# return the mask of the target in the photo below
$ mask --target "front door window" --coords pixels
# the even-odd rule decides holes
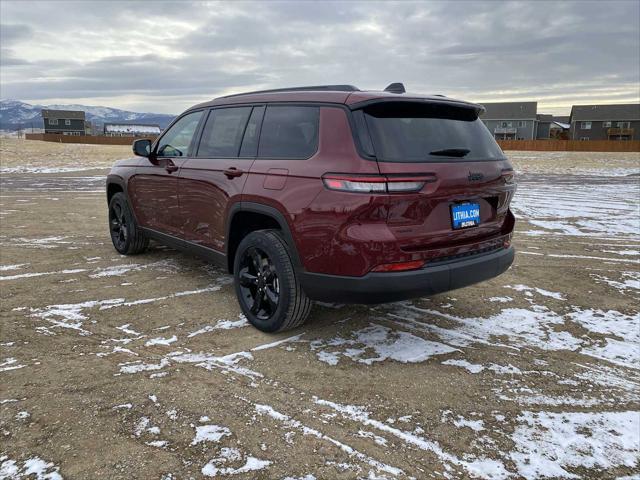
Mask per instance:
[[[188,155],[188,150],[202,114],[202,110],[185,115],[173,125],[170,128],[161,138],[156,151],[158,157],[184,157]]]

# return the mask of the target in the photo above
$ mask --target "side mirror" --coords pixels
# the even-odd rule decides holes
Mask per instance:
[[[147,139],[138,139],[133,142],[132,148],[135,155],[144,157],[149,158],[151,155],[151,148],[152,144],[151,140]]]

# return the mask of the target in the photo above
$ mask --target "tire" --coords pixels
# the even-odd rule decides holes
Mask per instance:
[[[119,192],[114,194],[109,203],[109,229],[112,242],[114,247],[120,254],[127,255],[132,255],[142,253],[148,246],[149,240],[139,228],[131,211],[125,193]]]
[[[277,230],[259,230],[250,233],[241,241],[236,251],[234,262],[234,281],[237,298],[243,312],[252,325],[261,331],[271,333],[289,330],[301,326],[308,317],[312,303],[301,288],[289,252],[289,247]]]

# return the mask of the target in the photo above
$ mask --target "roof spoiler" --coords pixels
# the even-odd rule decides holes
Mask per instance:
[[[384,91],[392,93],[401,94],[406,93],[405,87],[404,87],[403,83],[399,82],[395,82],[397,83],[392,83],[385,88]]]
[[[447,106],[457,108],[465,109],[474,111],[476,116],[482,115],[485,111],[485,107],[479,104],[452,99],[444,96],[432,96],[430,97],[385,97],[371,98],[353,103],[348,105],[350,110],[359,110],[374,105],[388,103],[392,104],[397,103],[418,103]]]

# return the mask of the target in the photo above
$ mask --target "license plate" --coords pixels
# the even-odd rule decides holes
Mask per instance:
[[[464,203],[462,204],[456,204],[451,206],[452,225],[454,230],[478,226],[480,222],[480,205],[477,203]]]

